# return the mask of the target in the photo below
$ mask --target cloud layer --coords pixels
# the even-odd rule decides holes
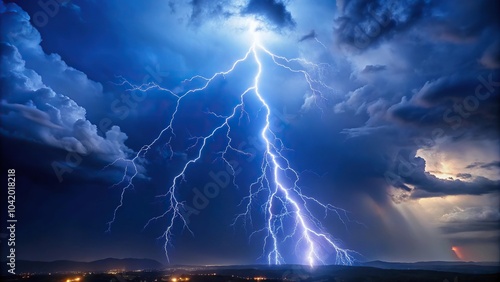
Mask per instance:
[[[114,126],[103,132],[99,129],[86,118],[86,110],[75,101],[87,102],[102,97],[102,85],[88,79],[85,74],[66,65],[57,54],[46,55],[40,46],[41,38],[37,30],[30,24],[28,15],[14,4],[1,5],[0,9],[2,14],[2,42],[0,46],[2,57],[0,77],[2,86],[1,117],[2,123],[1,132],[6,138],[22,139],[43,144],[83,156],[89,155],[104,162],[111,162],[118,158],[125,158],[131,151],[124,143],[127,139],[127,135],[121,131],[118,126]]]

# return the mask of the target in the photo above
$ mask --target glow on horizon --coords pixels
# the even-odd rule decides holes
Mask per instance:
[[[463,253],[461,249],[457,246],[452,246],[451,250],[452,250],[459,260],[463,261],[464,259]]]

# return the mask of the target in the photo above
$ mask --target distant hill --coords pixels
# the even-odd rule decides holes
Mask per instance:
[[[301,265],[280,265],[276,266],[260,265],[206,266],[208,267],[184,266],[177,266],[169,268],[168,272],[174,275],[181,275],[187,273],[201,275],[203,279],[197,281],[243,281],[248,278],[257,277],[266,277],[275,281],[340,281],[353,282],[357,281],[386,282],[416,281],[441,282],[445,281],[452,282],[456,281],[463,282],[496,282],[500,281],[500,273],[493,269],[481,268],[483,267],[467,269],[469,266],[462,268],[457,264],[455,270],[451,271],[438,270],[426,270],[425,265],[431,268],[448,264],[447,262],[440,264],[440,262],[430,262],[428,263],[416,264],[415,269],[407,268],[396,263],[393,267],[401,267],[401,269],[388,269],[376,267],[360,266],[347,266],[329,265],[312,267]],[[388,266],[392,263],[376,262],[380,266]],[[243,280],[235,280],[231,277],[241,278]],[[213,279],[209,279],[210,275],[214,275]],[[468,263],[462,263],[462,267],[466,265]]]
[[[165,266],[155,260],[149,259],[140,259],[130,258],[122,259],[109,258],[88,262],[82,262],[65,260],[61,260],[49,262],[18,260],[16,263],[16,273],[28,272],[45,273],[68,272],[80,271],[81,272],[101,272],[113,269],[132,270],[162,270]]]
[[[357,262],[354,266],[329,265],[315,266],[312,271],[309,266],[286,264],[288,265],[237,265],[215,266],[194,266],[182,265],[168,266],[169,269],[181,269],[190,270],[195,269],[200,271],[227,270],[242,270],[246,271],[265,270],[274,271],[299,270],[308,272],[313,271],[318,273],[323,272],[329,272],[352,268],[373,268],[393,270],[419,270],[438,271],[460,273],[481,274],[500,273],[500,262],[472,262],[450,261],[433,261],[409,263],[378,261],[371,261],[367,262]]]
[[[389,273],[400,273],[399,271],[406,273],[419,273],[436,272],[461,274],[474,275],[487,275],[500,273],[500,262],[455,262],[437,261],[410,263],[388,262],[380,261],[360,262],[353,266],[324,265],[311,268],[307,266],[299,265],[239,265],[217,266],[175,265],[165,266],[155,260],[149,259],[136,259],[132,258],[122,259],[108,258],[90,262],[82,262],[63,260],[48,262],[17,260],[16,265],[16,273],[30,272],[43,273],[86,272],[105,272],[113,269],[125,271],[142,270],[151,270],[166,271],[172,273],[188,273],[199,274],[216,272],[225,275],[234,275],[242,277],[265,275],[269,277],[278,277],[290,275],[294,276],[317,277],[335,275],[344,275],[351,276],[357,273],[369,273],[385,275]]]
[[[451,261],[432,261],[422,262],[408,263],[392,262],[376,261],[367,262],[361,263],[358,265],[386,269],[409,270],[427,270],[442,271],[462,273],[500,273],[500,262],[473,262]]]

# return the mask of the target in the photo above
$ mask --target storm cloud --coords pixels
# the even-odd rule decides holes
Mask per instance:
[[[131,106],[122,120],[110,103],[126,94],[143,94],[129,90],[119,77],[138,85],[156,83],[179,94],[204,80],[200,77],[192,81],[183,80],[196,75],[207,77],[231,67],[234,61],[244,56],[254,39],[245,24],[256,19],[268,27],[257,30],[262,45],[277,54],[308,59],[292,61],[295,68],[309,71],[310,77],[278,67],[262,52],[261,92],[270,103],[272,127],[283,141],[283,150],[293,167],[302,172],[299,184],[304,191],[346,210],[349,217],[345,226],[329,213],[324,228],[331,230],[350,248],[358,250],[367,258],[403,261],[453,259],[449,244],[462,244],[473,249],[486,242],[490,250],[469,259],[492,260],[498,245],[498,209],[493,202],[499,195],[499,124],[500,46],[496,35],[500,32],[496,1],[436,1],[416,0],[396,1],[338,0],[335,5],[326,1],[281,1],[275,0],[215,1],[110,1],[98,4],[93,1],[73,2],[79,8],[60,7],[59,13],[44,26],[35,28],[33,15],[43,9],[34,2],[16,1],[22,8],[12,4],[2,5],[2,104],[2,135],[19,155],[31,156],[21,148],[26,144],[45,154],[39,164],[23,162],[24,171],[38,171],[29,175],[29,186],[37,187],[44,181],[43,167],[50,167],[50,160],[64,160],[67,151],[93,155],[91,163],[66,182],[75,186],[100,184],[99,188],[75,191],[74,198],[90,199],[108,216],[120,199],[120,189],[102,189],[131,175],[95,173],[111,160],[129,156],[156,137],[166,125],[175,107],[175,99],[154,87],[141,102],[128,101]],[[149,241],[163,232],[161,223],[138,235],[148,216],[162,214],[166,204],[153,196],[164,193],[165,186],[192,152],[184,148],[192,143],[176,143],[177,150],[169,151],[164,139],[162,144],[143,155],[142,164],[152,178],[143,178],[125,193],[126,207],[117,221],[117,232],[105,238],[98,232],[82,240],[82,245],[91,246],[95,243],[116,256],[151,256],[164,260],[163,250]],[[249,258],[262,248],[256,240],[249,242],[247,234],[212,228],[214,215],[220,223],[230,225],[245,189],[227,189],[192,221],[192,229],[207,236],[193,238],[184,233],[176,237],[176,263],[191,263],[194,256],[198,263],[215,262],[208,259],[219,249],[218,240],[235,243],[232,252],[213,257],[217,263],[255,263]],[[179,136],[189,138],[203,133],[218,120],[206,113],[214,109],[226,114],[232,101],[253,81],[257,64],[250,60],[231,75],[219,77],[203,95],[187,97],[179,112],[180,122],[174,124]],[[217,153],[206,153],[179,190],[189,202],[192,189],[207,184],[209,170],[224,169],[217,160]],[[244,116],[232,132],[239,137],[233,141],[259,158],[259,124],[247,124]],[[260,165],[235,157],[245,168],[240,188],[251,182]],[[123,250],[108,238],[134,241],[135,250]],[[98,123],[102,117],[111,117],[117,124],[103,131]],[[315,85],[323,83],[320,94],[310,90],[307,79]],[[19,159],[12,152],[8,160],[18,165]],[[248,115],[262,119],[262,109],[254,116],[250,107]],[[94,249],[89,256],[99,257],[103,252]],[[62,220],[55,228],[62,232],[65,226]],[[52,196],[38,192],[41,198],[50,200]],[[213,149],[220,145],[219,139],[215,138]],[[81,232],[89,231],[83,227],[74,227]]]
[[[8,138],[21,139],[46,145],[83,156],[91,155],[94,159],[99,160],[104,164],[129,155],[133,151],[124,144],[128,136],[117,126],[106,128],[99,128],[86,118],[86,109],[79,105],[75,100],[85,102],[103,96],[102,87],[99,83],[89,80],[85,74],[66,65],[57,54],[46,55],[39,44],[41,40],[39,33],[30,25],[29,16],[15,5],[2,6],[2,42],[0,46],[2,57],[0,79],[2,86],[2,101],[0,105],[2,122],[1,133]],[[60,159],[53,159],[54,163]]]
[[[247,5],[243,8],[242,13],[245,14],[255,15],[264,19],[273,25],[279,28],[291,28],[295,26],[295,23],[290,12],[287,10],[286,6],[282,1],[278,0],[250,0]]]

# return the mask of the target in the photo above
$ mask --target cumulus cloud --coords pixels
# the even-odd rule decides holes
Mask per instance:
[[[30,23],[29,15],[17,6],[12,4],[7,4],[3,9],[2,13],[1,36],[1,41],[10,44],[15,47],[20,55],[23,59],[26,68],[34,71],[43,78],[43,83],[54,91],[62,94],[70,98],[81,105],[89,106],[92,100],[102,97],[102,85],[89,79],[86,74],[67,65],[58,54],[46,54],[42,49],[40,45],[42,40],[40,34]]]
[[[98,83],[89,80],[85,74],[66,65],[59,56],[54,54],[50,55],[45,54],[39,45],[41,40],[40,35],[29,23],[29,16],[15,4],[8,4],[2,8],[2,42],[0,48],[2,58],[0,72],[0,81],[2,85],[1,120],[1,133],[10,138],[18,138],[34,142],[40,142],[49,146],[84,155],[91,154],[96,158],[106,162],[127,156],[131,151],[124,143],[127,137],[116,125],[105,132],[99,132],[98,127],[85,118],[87,111],[73,99],[94,99],[97,95],[102,94],[102,86]]]

